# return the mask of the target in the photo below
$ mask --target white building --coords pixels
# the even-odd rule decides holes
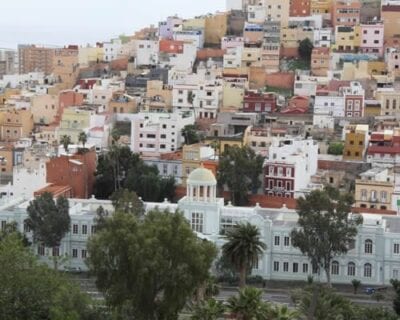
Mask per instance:
[[[241,47],[244,47],[244,39],[243,37],[233,36],[226,36],[221,39],[221,49],[225,50],[226,49]]]
[[[196,47],[196,48],[200,49],[204,47],[204,43],[205,39],[204,38],[204,34],[203,30],[180,30],[182,31],[178,31],[174,32],[174,40],[180,41],[189,42],[193,43]]]
[[[286,208],[276,209],[265,209],[258,206],[254,207],[236,207],[229,205],[225,206],[223,198],[216,198],[216,179],[208,169],[198,168],[191,173],[187,182],[187,195],[176,204],[166,202],[160,203],[144,203],[146,212],[156,208],[161,210],[168,209],[172,211],[179,209],[189,222],[193,230],[198,233],[199,237],[206,238],[221,247],[224,242],[223,234],[239,222],[248,222],[259,227],[262,241],[266,244],[267,248],[260,258],[252,273],[260,276],[267,280],[306,281],[309,276],[317,277],[307,256],[303,255],[300,251],[292,246],[290,233],[297,224],[298,216],[295,211]],[[348,284],[354,279],[358,279],[365,285],[389,285],[391,279],[400,279],[400,216],[378,216],[363,214],[363,223],[359,226],[358,231],[354,244],[346,255],[335,257],[332,263],[332,282]],[[94,221],[96,214],[96,209],[101,206],[112,214],[112,202],[93,199],[69,199],[70,206],[71,226],[70,231],[63,240],[59,248],[36,247],[35,251],[41,259],[52,265],[52,256],[69,256],[59,267],[63,270],[88,270],[84,260],[88,257],[87,246],[87,239],[97,231]],[[0,207],[0,220],[2,225],[8,222],[17,221],[20,232],[25,232],[29,238],[33,235],[25,228],[24,221],[27,216],[26,209],[29,202],[16,202]],[[324,281],[324,274],[320,279]]]
[[[157,65],[158,61],[159,47],[159,43],[158,41],[150,40],[137,40],[136,43],[136,66]]]
[[[134,114],[131,121],[131,148],[132,152],[142,154],[143,157],[156,158],[161,154],[164,153],[172,152],[180,148],[184,140],[181,131],[185,126],[194,124],[195,119],[193,112],[184,112],[164,113],[148,112],[150,113],[141,112],[143,113]]]
[[[122,42],[121,40],[117,38],[118,39],[113,39],[109,42],[104,42],[103,44],[104,56],[104,60],[107,62],[109,62],[117,59],[119,54],[120,54],[120,50],[122,46]]]
[[[240,46],[232,48],[228,48],[226,53],[224,54],[223,61],[223,65],[224,69],[233,68],[240,68],[242,64],[242,60],[243,50],[244,50],[243,46]]]
[[[315,29],[314,32],[314,37],[313,41],[314,47],[325,47],[329,48],[331,44],[332,38],[332,29],[330,28],[323,28],[319,29]]]

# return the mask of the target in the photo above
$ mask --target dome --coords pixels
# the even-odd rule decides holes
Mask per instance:
[[[217,182],[215,177],[211,170],[207,169],[203,167],[201,167],[192,171],[189,176],[187,182],[189,184],[204,184],[208,185],[212,184],[216,184]]]

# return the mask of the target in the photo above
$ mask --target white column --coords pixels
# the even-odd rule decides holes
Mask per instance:
[[[205,202],[209,201],[207,199],[208,186],[203,186],[203,196],[204,202]]]
[[[196,196],[197,201],[200,201],[200,187],[201,186],[197,185]]]

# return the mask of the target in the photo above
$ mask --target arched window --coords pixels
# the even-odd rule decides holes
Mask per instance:
[[[331,267],[331,274],[334,275],[338,275],[339,273],[339,263],[337,261],[333,261]]]
[[[355,263],[351,262],[349,262],[348,265],[347,275],[350,276],[355,276]]]
[[[372,240],[368,239],[366,240],[365,241],[365,253],[370,254],[372,254],[373,250],[373,244]]]
[[[372,275],[372,268],[371,264],[367,263],[364,266],[364,277],[366,277],[370,278]]]

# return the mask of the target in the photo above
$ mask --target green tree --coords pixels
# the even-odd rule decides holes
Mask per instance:
[[[192,310],[192,314],[191,319],[194,320],[215,320],[220,319],[222,318],[225,311],[225,308],[222,302],[218,301],[217,301],[213,298],[211,298],[205,301],[202,301],[194,306]]]
[[[256,193],[261,184],[259,177],[262,172],[263,159],[261,155],[256,155],[252,149],[246,146],[241,148],[237,146],[226,148],[219,161],[218,182],[220,186],[226,185],[231,193],[231,198],[234,205],[245,205],[248,201],[247,197],[249,192]]]
[[[313,44],[309,38],[306,38],[301,41],[300,41],[298,50],[299,54],[300,57],[304,60],[308,62],[311,61],[311,56],[313,48]]]
[[[69,204],[67,199],[63,197],[59,197],[55,202],[51,193],[46,192],[30,202],[27,209],[28,215],[26,222],[29,227],[33,232],[33,238],[34,242],[38,242],[48,247],[59,247],[61,241],[65,234],[69,232],[71,220],[69,214]],[[57,268],[57,261],[55,261],[55,268]]]
[[[328,149],[328,154],[335,155],[342,155],[343,153],[344,147],[343,143],[339,142],[333,142],[335,143],[330,143]]]
[[[64,319],[73,320],[88,320],[92,319],[91,302],[89,297],[80,292],[78,288],[74,286],[60,274],[53,271],[39,262],[33,254],[30,249],[26,248],[23,243],[19,234],[9,234],[0,241],[0,309],[1,319],[6,320],[40,320],[45,319],[60,320]]]
[[[292,241],[293,246],[299,248],[303,254],[308,256],[312,264],[318,271],[323,270],[325,271],[328,286],[331,286],[331,267],[333,259],[337,256],[347,253],[349,247],[357,234],[357,226],[362,222],[361,218],[350,215],[353,199],[350,194],[341,195],[331,190],[325,190],[323,191],[315,190],[303,197],[299,198],[297,204],[297,212],[299,216],[298,223],[298,227],[294,228],[291,233]]]
[[[87,141],[87,134],[83,131],[81,132],[80,132],[78,137],[78,141],[82,143],[82,147],[85,148],[85,145]]]
[[[260,240],[260,232],[257,227],[249,223],[238,224],[235,228],[228,231],[225,237],[227,241],[222,247],[223,254],[236,268],[239,273],[239,285],[242,289],[246,284],[246,278],[247,274],[253,267],[255,263],[263,253],[266,248],[266,244]]]
[[[155,210],[147,213],[143,219],[137,219],[134,215],[118,212],[111,217],[105,219],[105,223],[100,229],[89,241],[88,245],[89,257],[87,261],[91,271],[97,278],[96,282],[99,289],[104,292],[107,302],[118,314],[137,319],[173,319],[177,317],[177,313],[184,307],[188,298],[192,297],[198,287],[204,283],[209,276],[209,269],[216,255],[216,248],[212,243],[198,239],[181,213]]]
[[[396,314],[400,316],[400,281],[396,279],[391,279],[390,282],[395,292],[395,297],[393,301],[393,308],[396,313]]]
[[[353,279],[351,282],[352,286],[353,286],[354,294],[357,294],[357,292],[361,284],[361,281],[357,279]]]
[[[68,154],[68,148],[71,143],[71,137],[67,135],[63,135],[60,140],[60,142],[63,146],[66,153]]]
[[[188,145],[194,144],[200,142],[200,137],[198,133],[197,128],[195,125],[187,125],[182,128],[181,133],[184,138],[185,144]]]
[[[235,315],[237,319],[246,320],[262,320],[267,319],[271,311],[269,304],[263,301],[262,296],[262,291],[258,289],[251,287],[243,287],[239,292],[239,296],[233,296],[228,299],[228,303],[227,307],[229,311]]]
[[[124,189],[120,189],[114,193],[111,197],[112,203],[114,207],[115,211],[133,214],[137,217],[143,216],[145,211],[143,201],[139,199],[139,198],[135,192]]]
[[[272,308],[271,312],[270,319],[277,320],[295,320],[299,319],[299,312],[296,310],[291,310],[285,305],[276,305]]]

